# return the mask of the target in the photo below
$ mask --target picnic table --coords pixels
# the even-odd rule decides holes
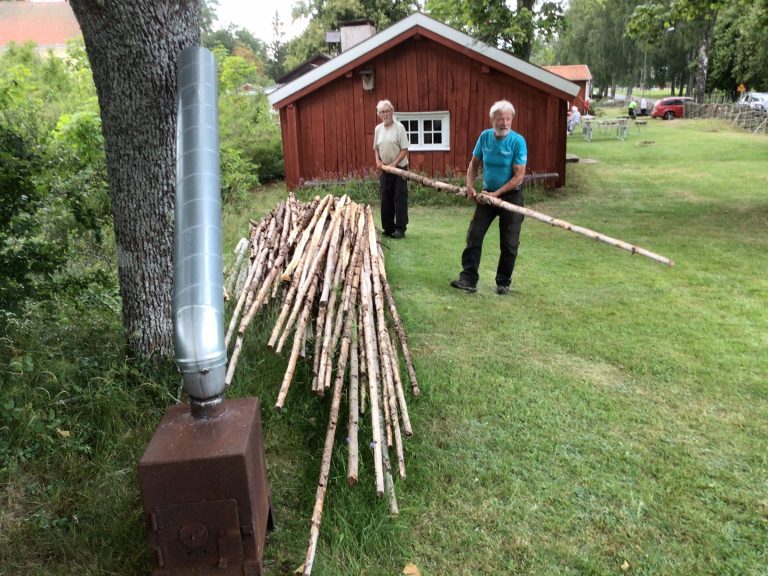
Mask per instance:
[[[628,126],[629,118],[627,117],[618,117],[620,118],[602,120],[598,121],[597,124],[598,128],[602,134],[606,135],[610,132],[616,131],[616,139],[623,141],[629,134],[629,124]]]

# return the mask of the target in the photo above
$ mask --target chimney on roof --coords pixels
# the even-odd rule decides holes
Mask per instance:
[[[339,31],[326,32],[326,42],[331,43],[341,43],[341,53],[374,35],[376,30],[372,21],[364,19],[362,20],[357,20],[340,23]]]

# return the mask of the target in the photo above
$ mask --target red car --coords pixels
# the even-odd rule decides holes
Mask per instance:
[[[694,98],[688,97],[668,97],[658,100],[654,105],[651,114],[652,119],[661,117],[665,120],[677,118],[684,116],[684,104],[687,102],[692,102]]]

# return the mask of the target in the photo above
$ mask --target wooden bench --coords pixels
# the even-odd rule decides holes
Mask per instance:
[[[638,131],[638,132],[642,132],[643,128],[647,130],[647,120],[635,120],[635,126],[637,127]]]

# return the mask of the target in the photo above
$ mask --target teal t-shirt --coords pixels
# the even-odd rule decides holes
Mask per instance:
[[[513,165],[527,165],[527,146],[524,138],[513,130],[504,138],[500,140],[495,137],[493,129],[486,129],[480,135],[473,151],[473,156],[479,158],[483,164],[483,175],[484,189],[490,192],[497,190],[512,178],[513,172]]]

